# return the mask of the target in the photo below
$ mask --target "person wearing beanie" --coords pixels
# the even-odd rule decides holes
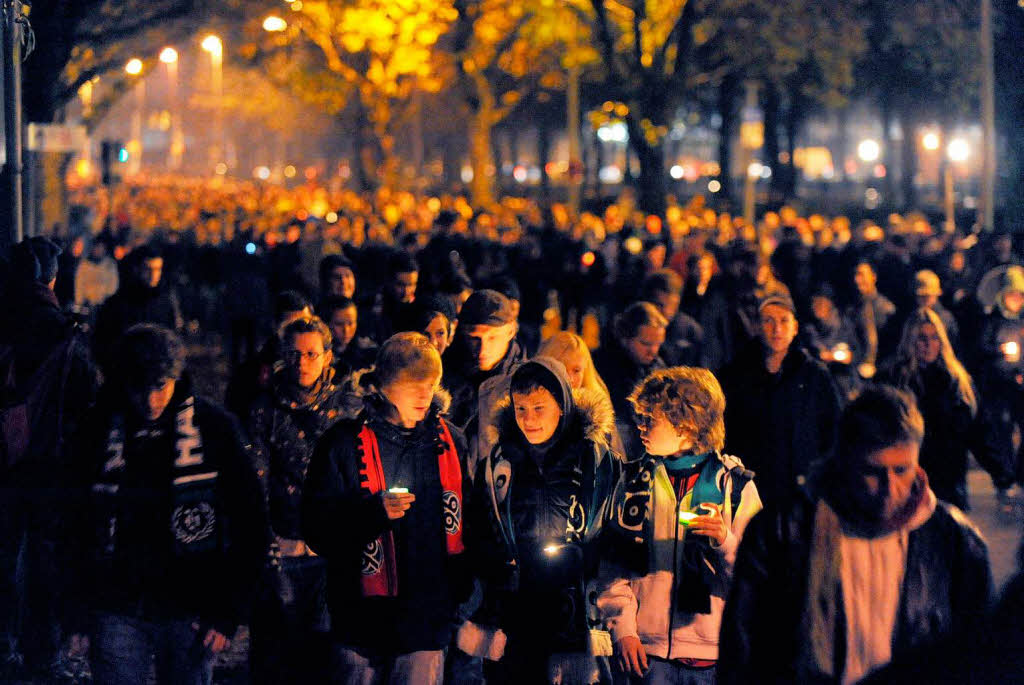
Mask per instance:
[[[493,442],[484,429],[489,424],[496,405],[507,394],[512,371],[526,356],[515,338],[518,326],[513,305],[507,297],[494,290],[477,290],[467,299],[460,312],[454,341],[444,356],[445,375],[442,383],[452,395],[451,417],[454,423],[465,432],[470,448],[469,475],[475,476],[476,464],[490,453]]]
[[[592,683],[598,666],[590,649],[590,629],[600,624],[587,592],[596,575],[598,558],[596,543],[603,524],[618,465],[607,441],[613,426],[611,407],[603,396],[572,390],[564,365],[553,358],[540,356],[522,364],[512,375],[508,390],[487,427],[495,446],[479,465],[476,482],[474,541],[485,591],[481,608],[459,632],[458,646],[473,655],[485,657],[488,683]],[[499,644],[498,628],[508,640],[502,653]]]
[[[835,430],[840,408],[839,394],[835,383],[824,365],[809,354],[797,340],[798,324],[793,300],[786,294],[772,294],[759,302],[760,337],[746,346],[719,375],[726,399],[725,419],[727,452],[738,457],[757,474],[756,484],[765,504],[773,504],[806,490],[816,464],[828,458],[835,444]]]
[[[397,320],[396,329],[400,331],[413,331],[421,333],[429,339],[442,356],[453,340],[457,324],[457,314],[454,306],[449,298],[438,295],[429,295],[418,298],[412,303],[402,309]]]

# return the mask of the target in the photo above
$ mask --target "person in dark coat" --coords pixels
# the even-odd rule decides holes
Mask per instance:
[[[101,306],[97,314],[93,344],[96,358],[104,372],[109,372],[116,361],[110,356],[116,342],[129,327],[141,323],[149,323],[162,326],[179,333],[184,325],[180,303],[176,294],[163,277],[164,260],[157,248],[150,246],[142,246],[132,251],[127,258],[126,278],[121,281],[118,291]]]
[[[660,269],[647,276],[641,289],[641,299],[654,304],[669,323],[666,332],[666,340],[658,352],[668,366],[694,366],[698,364],[703,355],[702,351],[704,334],[701,325],[688,314],[680,309],[682,279],[678,274],[670,269]]]
[[[332,618],[332,670],[328,683],[377,682],[386,677],[391,684],[440,685],[455,606],[469,588],[462,517],[470,487],[464,471],[466,444],[457,428],[443,417],[448,407],[447,394],[440,390],[441,358],[424,336],[414,333],[398,333],[381,346],[376,369],[379,391],[365,396],[363,413],[355,420],[342,420],[326,433],[317,444],[306,481],[302,520],[304,539],[328,564],[328,597]]]
[[[895,358],[888,360],[879,375],[879,380],[913,394],[925,421],[925,432],[920,452],[920,462],[937,497],[964,510],[968,510],[967,489],[968,450],[971,446],[973,423],[978,404],[970,376],[955,355],[941,319],[932,309],[921,308],[907,321]]]
[[[386,257],[386,277],[383,289],[372,302],[372,306],[361,316],[364,320],[363,330],[365,334],[380,345],[396,331],[395,324],[402,308],[415,300],[419,277],[419,267],[413,256],[403,251],[394,251]]]
[[[475,478],[476,464],[490,453],[493,444],[484,429],[490,423],[495,406],[508,393],[508,382],[515,367],[524,360],[523,350],[515,340],[517,325],[514,308],[509,299],[495,290],[476,290],[467,300],[460,313],[454,342],[445,354],[445,372],[443,384],[452,396],[451,412],[452,422],[464,432],[470,445],[469,476]]]
[[[358,335],[358,308],[352,299],[342,296],[332,296],[325,299],[318,309],[321,319],[329,326],[332,336],[332,364],[336,373],[336,381],[339,386],[344,386],[354,375],[372,368],[378,351],[378,346],[368,338]]]
[[[490,658],[488,683],[589,683],[598,666],[588,654],[590,624],[600,625],[587,596],[587,586],[596,576],[598,558],[596,545],[616,476],[616,463],[607,440],[613,427],[612,406],[605,395],[591,391],[572,391],[564,365],[551,357],[538,357],[521,365],[512,376],[509,394],[502,401],[488,430],[494,434],[495,447],[478,471],[474,501],[478,513],[474,550],[485,585],[483,608],[473,620],[486,627],[468,626],[460,632],[459,645],[476,647],[475,655]],[[493,652],[493,628],[502,628],[509,639],[503,656]]]
[[[280,333],[283,365],[275,371],[270,388],[257,397],[245,427],[252,443],[253,459],[264,488],[269,513],[271,546],[261,588],[251,624],[250,667],[254,683],[320,682],[326,677],[329,622],[326,600],[326,562],[312,553],[302,536],[301,502],[308,466],[317,440],[335,423],[345,416],[347,404],[343,388],[335,384],[335,372],[331,363],[331,335],[326,325],[316,317],[297,319],[285,325]]]
[[[700,324],[704,337],[701,353],[700,366],[716,371],[731,360],[734,352],[733,337],[731,332],[728,305],[723,289],[721,277],[715,274],[715,258],[711,252],[701,252],[691,256],[687,261],[688,274],[682,294],[681,309]]]
[[[742,459],[745,465],[757,474],[755,482],[765,504],[774,504],[804,490],[816,463],[831,455],[835,442],[835,432],[840,406],[838,391],[826,368],[796,342],[797,324],[793,302],[787,296],[778,295],[765,298],[760,303],[761,339],[748,347],[719,374],[726,398],[726,450]]]
[[[982,626],[993,588],[985,543],[972,523],[957,509],[938,502],[918,461],[918,451],[925,432],[922,418],[909,395],[883,385],[865,391],[847,407],[841,419],[838,455],[822,478],[813,499],[797,498],[768,507],[751,521],[741,542],[723,618],[717,676],[722,685],[749,683],[854,683],[888,664],[948,639],[974,635]]]
[[[856,266],[854,273],[854,280],[857,292],[857,299],[848,314],[849,318],[855,322],[859,339],[859,346],[863,351],[863,360],[857,370],[864,379],[873,378],[879,360],[887,356],[893,350],[885,344],[891,337],[889,323],[897,309],[891,301],[877,290],[877,276],[873,266],[868,261],[861,261]]]
[[[634,388],[652,371],[666,366],[659,353],[666,338],[667,320],[655,306],[648,302],[638,302],[631,305],[615,318],[613,326],[613,340],[594,354],[595,368],[607,385],[615,414],[616,427],[623,442],[627,458],[632,458],[641,452],[640,437],[631,406],[628,399]]]
[[[225,395],[225,407],[237,417],[247,417],[257,396],[270,387],[274,367],[280,360],[280,343],[277,333],[284,325],[298,318],[313,316],[312,306],[302,294],[296,291],[284,291],[275,296],[273,328],[272,334],[256,354],[237,367],[233,372],[228,382]]]
[[[48,678],[60,651],[60,627],[59,604],[61,592],[60,558],[55,554],[61,535],[59,484],[67,449],[96,395],[96,375],[85,338],[61,309],[54,291],[59,248],[46,238],[32,236],[11,248],[10,279],[3,297],[5,308],[0,314],[0,452],[0,615],[7,637],[0,657],[7,664],[24,666],[0,674],[0,679]]]
[[[802,327],[802,336],[811,355],[826,365],[841,392],[843,398],[851,398],[860,387],[861,381],[856,369],[863,359],[863,355],[853,322],[839,312],[830,288],[825,286],[811,297],[811,320]]]
[[[71,466],[67,533],[68,619],[72,652],[79,655],[91,649],[91,667],[97,683],[143,683],[148,679],[155,654],[158,683],[211,683],[214,656],[228,648],[238,627],[248,621],[249,607],[267,548],[267,527],[259,483],[245,451],[239,426],[226,412],[194,395],[184,371],[185,346],[170,330],[147,323],[129,328],[116,348],[117,366],[76,442]]]

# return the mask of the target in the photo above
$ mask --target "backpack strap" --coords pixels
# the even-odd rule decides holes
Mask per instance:
[[[753,471],[746,469],[742,466],[735,466],[727,471],[732,481],[732,487],[730,499],[730,503],[732,515],[734,516],[740,505],[743,490],[748,483],[754,479],[755,475]]]

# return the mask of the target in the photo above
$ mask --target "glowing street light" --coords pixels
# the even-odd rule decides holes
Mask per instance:
[[[877,141],[870,139],[865,139],[858,144],[857,151],[858,157],[865,162],[872,162],[877,161],[880,155],[880,146]]]
[[[270,32],[279,32],[284,31],[287,27],[287,22],[279,16],[272,15],[265,18],[262,25],[264,30]]]
[[[166,47],[159,53],[159,60],[165,64],[173,64],[177,62],[178,58],[178,52],[172,47]]]
[[[211,34],[204,38],[201,43],[201,48],[212,55],[218,56],[223,54],[223,44],[220,38],[216,35]]]
[[[142,73],[143,67],[143,62],[138,58],[131,58],[125,66],[125,70],[129,75],[136,76]]]
[[[963,162],[967,160],[970,150],[967,141],[961,138],[958,138],[951,141],[947,148],[947,152],[949,159],[955,162]]]
[[[929,151],[934,151],[939,149],[940,145],[940,138],[935,132],[928,132],[922,138],[922,144],[924,148]]]

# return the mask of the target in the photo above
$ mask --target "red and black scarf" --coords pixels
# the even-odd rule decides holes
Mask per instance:
[[[442,510],[447,552],[449,556],[460,554],[465,550],[462,535],[462,479],[461,468],[453,439],[445,422],[439,419],[438,434],[439,441],[438,460],[442,493]],[[365,597],[375,596],[396,597],[398,593],[398,577],[393,533],[389,531],[368,544],[362,553],[362,590]],[[369,426],[364,425],[358,436],[362,462],[360,478],[362,488],[371,494],[382,492],[386,487],[376,436]]]

